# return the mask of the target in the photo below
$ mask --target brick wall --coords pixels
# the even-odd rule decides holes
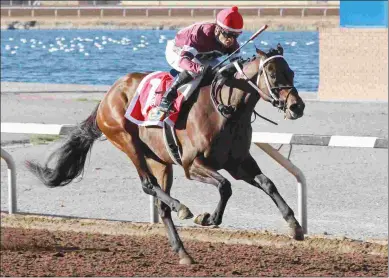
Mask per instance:
[[[320,77],[318,95],[319,99],[324,100],[388,100],[388,28],[377,28],[373,29],[369,28],[324,28],[319,31],[320,55]]]

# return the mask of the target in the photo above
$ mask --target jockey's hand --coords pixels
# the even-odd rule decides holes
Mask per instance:
[[[231,64],[224,66],[224,67],[223,71],[219,72],[218,70],[217,74],[220,76],[222,76],[226,78],[231,78],[236,72],[236,70],[234,64],[231,63]]]
[[[212,67],[209,65],[203,65],[202,67],[201,65],[201,69],[200,71],[201,75],[206,76],[213,74],[214,74],[212,70]]]

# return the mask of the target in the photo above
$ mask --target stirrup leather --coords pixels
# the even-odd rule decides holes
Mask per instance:
[[[174,88],[170,88],[167,94],[163,97],[159,106],[159,109],[164,112],[168,112],[168,111],[172,110],[172,105],[177,97],[178,96],[177,92]]]

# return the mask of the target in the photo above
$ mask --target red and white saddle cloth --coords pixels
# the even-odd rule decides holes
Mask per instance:
[[[174,102],[174,111],[165,119],[165,114],[157,109],[166,91],[170,86],[174,78],[167,72],[156,71],[143,78],[137,89],[135,94],[125,114],[125,117],[132,122],[142,126],[155,126],[155,125],[163,127],[163,121],[165,120],[172,128],[177,120],[180,109],[184,99],[184,95],[178,92],[178,96]]]

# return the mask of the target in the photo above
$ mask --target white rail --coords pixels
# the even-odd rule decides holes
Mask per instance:
[[[308,232],[307,209],[307,189],[305,177],[301,170],[289,160],[283,156],[268,143],[279,144],[287,144],[341,147],[358,147],[379,148],[388,149],[388,139],[384,138],[370,137],[344,136],[316,135],[281,133],[253,132],[251,141],[286,169],[296,178],[297,182],[298,197],[297,201],[298,205],[297,218],[306,234]],[[33,134],[47,134],[66,135],[76,126],[72,125],[38,124],[33,123],[1,123],[1,133],[8,133]],[[8,165],[9,201],[9,213],[15,213],[17,209],[16,200],[16,173],[15,164],[11,156],[5,150],[1,149],[1,157],[5,159]],[[150,195],[150,223],[157,223],[159,219],[154,197]]]
[[[16,182],[16,167],[13,159],[11,155],[6,151],[2,148],[1,149],[1,158],[2,158],[6,161],[8,168],[8,194],[9,214],[11,214],[16,213],[17,209]]]

